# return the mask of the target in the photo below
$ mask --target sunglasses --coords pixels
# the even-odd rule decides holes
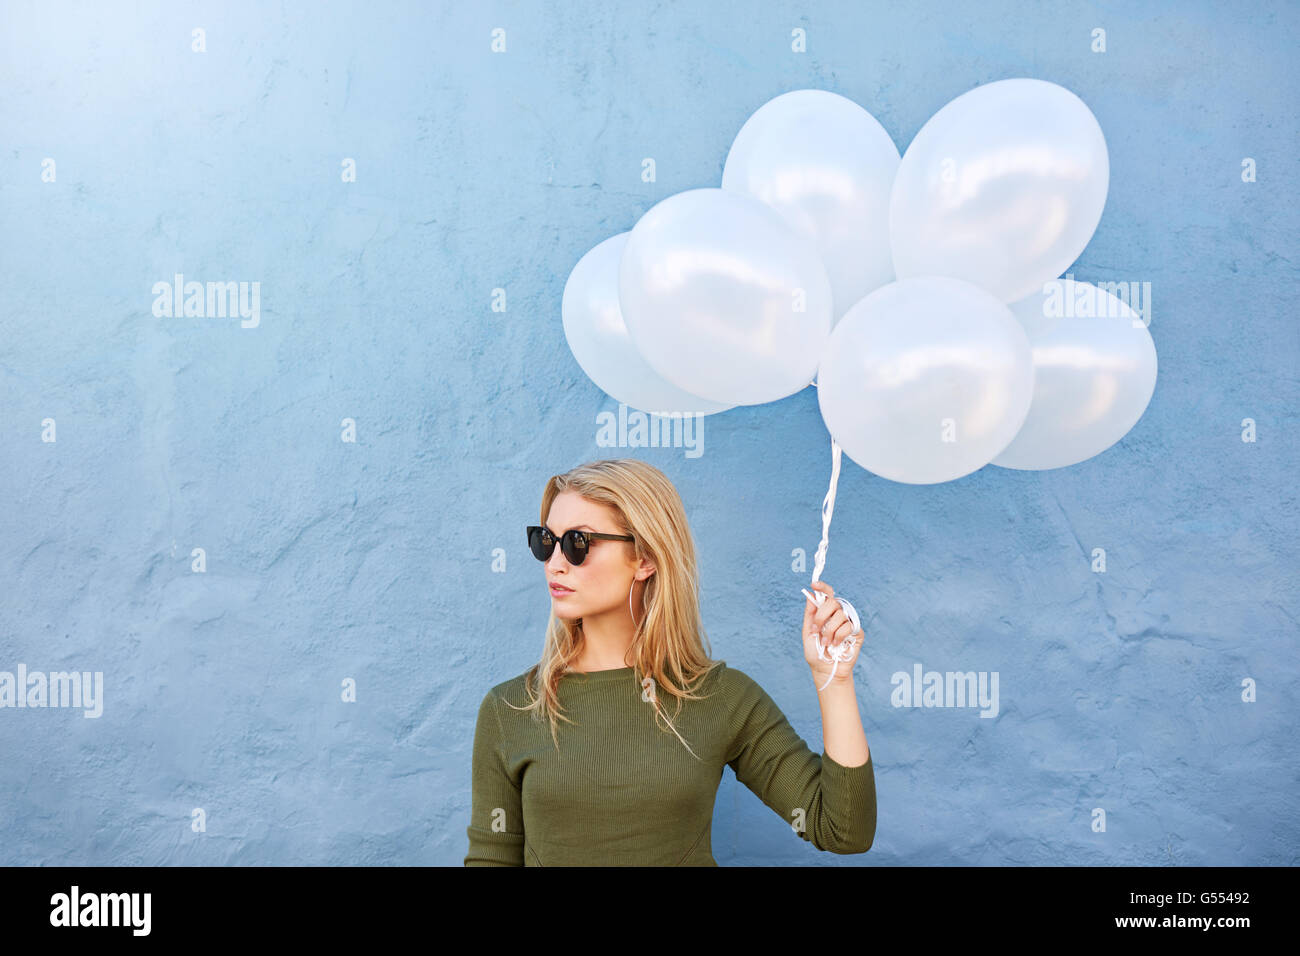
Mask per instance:
[[[562,552],[571,564],[578,565],[582,564],[588,553],[591,539],[635,541],[634,537],[629,535],[617,535],[570,529],[558,539]],[[553,553],[557,538],[549,529],[543,526],[527,526],[527,541],[533,554],[539,561],[548,561]]]

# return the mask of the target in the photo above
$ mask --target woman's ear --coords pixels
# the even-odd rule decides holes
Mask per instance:
[[[654,566],[647,562],[642,562],[637,574],[637,580],[645,581],[654,574],[656,570]]]

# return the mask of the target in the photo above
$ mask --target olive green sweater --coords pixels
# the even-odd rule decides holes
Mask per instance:
[[[675,718],[676,698],[662,693],[661,705],[699,760],[656,718],[632,667],[564,675],[557,690],[571,724],[559,721],[557,753],[548,723],[504,705],[527,705],[523,674],[492,688],[479,706],[472,758],[472,804],[465,865],[716,866],[711,847],[712,814],[724,764],[797,834],[820,849],[845,855],[869,850],[876,829],[876,796],[872,760],[852,769],[809,749],[767,693],[742,671],[719,664],[696,691],[708,699],[686,700]]]

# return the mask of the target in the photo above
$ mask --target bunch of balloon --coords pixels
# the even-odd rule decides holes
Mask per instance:
[[[990,464],[1029,471],[1059,468],[1095,456],[1122,438],[1142,416],[1154,391],[1157,355],[1147,326],[1125,302],[1094,285],[1059,278],[1089,243],[1098,225],[1108,190],[1109,160],[1101,128],[1088,107],[1071,91],[1042,80],[1017,78],[982,85],[950,101],[925,124],[903,155],[892,184],[888,218],[894,277],[849,307],[828,338],[818,370],[818,403],[831,436],[863,469],[895,481],[919,485],[954,480]]]

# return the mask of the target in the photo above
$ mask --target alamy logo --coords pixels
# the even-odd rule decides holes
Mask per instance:
[[[1043,285],[1043,315],[1051,317],[1118,317],[1124,314],[1116,305],[1117,301],[1130,308],[1135,315],[1130,324],[1135,328],[1140,324],[1149,328],[1151,320],[1151,281],[1105,281],[1094,283],[1076,282],[1072,273],[1067,273],[1062,279],[1050,280]],[[1110,293],[1103,296],[1099,292]]]
[[[103,714],[103,672],[50,672],[48,676],[42,671],[28,672],[25,663],[18,663],[16,673],[0,670],[0,708],[85,707],[84,718],[98,718]]]
[[[999,711],[999,672],[953,672],[923,671],[921,662],[915,662],[912,674],[900,671],[893,674],[891,680],[894,690],[891,696],[891,704],[895,707],[981,707],[980,717],[996,717]]]
[[[173,285],[161,280],[152,285],[152,293],[156,296],[152,309],[154,317],[187,317],[208,318],[240,317],[243,329],[257,327],[260,322],[260,281],[185,282],[182,274],[175,274]]]
[[[118,893],[80,894],[78,885],[72,885],[70,894],[56,893],[50,899],[51,904],[50,925],[64,927],[87,927],[128,926],[133,927],[133,936],[148,936],[151,928],[151,893]]]
[[[617,417],[610,411],[600,411],[596,417],[597,426],[596,441],[597,447],[686,447],[686,458],[699,458],[703,451],[703,427],[704,413],[694,412],[666,411],[647,413],[635,409],[629,410],[626,404],[620,403]]]

